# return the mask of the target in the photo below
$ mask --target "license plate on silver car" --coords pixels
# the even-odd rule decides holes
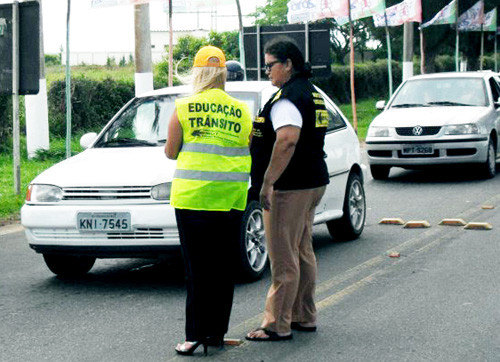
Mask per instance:
[[[434,152],[433,147],[429,145],[405,145],[402,150],[402,154],[405,155],[426,155],[433,154]]]
[[[126,232],[131,230],[131,220],[130,213],[126,212],[101,212],[97,213],[78,213],[77,218],[77,229],[81,232],[110,232],[115,231]]]

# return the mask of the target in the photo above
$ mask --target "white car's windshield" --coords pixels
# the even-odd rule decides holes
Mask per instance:
[[[185,95],[175,94],[173,95],[144,97],[136,99],[125,109],[100,138],[94,147],[132,147],[157,146],[166,142],[168,124],[175,107],[175,99]],[[244,101],[248,104],[251,114],[254,116],[258,108],[258,94],[249,92],[228,92],[233,96]]]
[[[420,79],[409,81],[402,87],[393,100],[391,107],[399,108],[416,107],[445,106],[479,106],[483,107],[488,105],[486,90],[482,79],[472,78],[438,78],[436,79]]]
[[[162,96],[160,97],[149,97],[137,99],[129,105],[111,125],[99,140],[95,147],[120,147],[143,146],[155,146],[161,143],[165,142],[166,138],[168,122],[173,112],[175,105],[175,96]]]

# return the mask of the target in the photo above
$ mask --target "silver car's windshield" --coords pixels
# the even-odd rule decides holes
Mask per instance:
[[[119,115],[100,138],[94,147],[132,147],[157,146],[166,142],[168,123],[175,108],[175,99],[184,95],[176,94],[174,95],[145,97],[136,99]],[[258,107],[258,97],[257,93],[245,92],[228,92],[233,96],[244,101],[248,104],[252,116],[254,116]]]
[[[419,107],[442,106],[478,106],[483,107],[488,105],[488,100],[483,80],[476,78],[439,78],[435,79],[421,79],[413,80],[406,82],[396,95],[390,107],[400,108]]]

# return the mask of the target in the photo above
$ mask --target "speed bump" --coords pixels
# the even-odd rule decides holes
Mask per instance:
[[[467,223],[462,219],[443,219],[439,224],[439,225],[458,226],[465,226]]]
[[[486,209],[490,210],[495,208],[495,206],[493,205],[482,205],[481,207],[482,209]]]
[[[428,228],[430,227],[430,223],[428,221],[424,220],[420,220],[418,221],[408,221],[404,226],[404,228]]]
[[[404,225],[404,221],[400,218],[384,218],[379,221],[379,224],[399,225]]]
[[[490,230],[492,229],[492,225],[486,222],[470,222],[464,227],[465,229],[480,230]]]
[[[233,346],[238,346],[242,344],[243,342],[243,340],[239,339],[235,339],[225,338],[224,341],[224,345]]]

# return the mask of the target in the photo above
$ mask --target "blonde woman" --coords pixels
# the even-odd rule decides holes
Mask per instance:
[[[176,346],[177,353],[190,356],[201,344],[207,354],[207,346],[222,346],[224,336],[228,329],[234,289],[233,275],[242,216],[246,206],[248,185],[251,163],[249,144],[252,127],[252,119],[247,105],[227,94],[224,90],[227,74],[225,54],[215,46],[205,46],[199,50],[195,57],[193,67],[193,95],[176,100],[176,108],[170,120],[165,151],[168,158],[178,160],[171,191],[171,203],[175,210],[187,279],[185,341]]]

